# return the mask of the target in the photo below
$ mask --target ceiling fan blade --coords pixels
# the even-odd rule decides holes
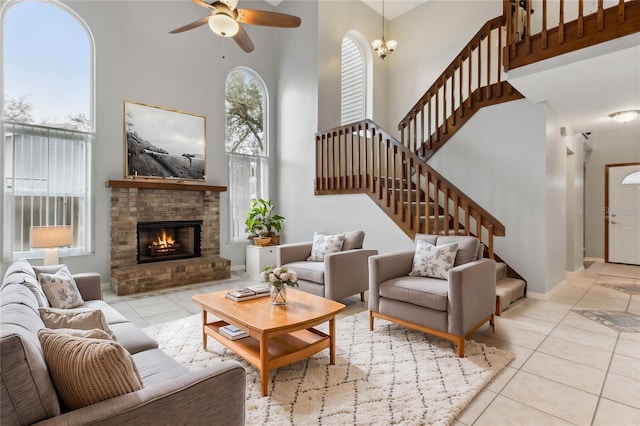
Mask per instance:
[[[236,21],[247,24],[275,27],[288,28],[295,28],[301,25],[301,18],[294,16],[280,13],[256,10],[248,9],[237,9],[238,15]]]
[[[201,26],[207,24],[210,17],[211,16],[207,16],[203,18],[191,23],[171,31],[169,32],[172,34],[178,33],[190,30]]]
[[[208,8],[215,9],[215,8],[214,4],[219,2],[215,1],[210,4],[205,2],[201,0],[191,0],[195,3],[201,6]]]
[[[236,42],[246,53],[251,53],[254,49],[254,45],[249,36],[244,29],[243,29],[241,25],[238,32],[233,38]]]

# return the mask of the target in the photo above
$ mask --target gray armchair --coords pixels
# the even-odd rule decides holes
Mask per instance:
[[[447,236],[416,234],[416,240],[423,240],[435,246],[457,242],[458,249],[453,267],[448,270],[448,280],[418,276],[408,276],[412,269],[414,250],[373,256],[369,258],[369,295],[370,331],[374,330],[374,318],[380,318],[457,343],[457,355],[464,358],[464,339],[488,321],[495,332],[494,317],[496,293],[496,265],[494,260],[483,258],[483,246],[477,238],[468,236]]]
[[[304,291],[329,299],[338,301],[355,294],[360,293],[362,302],[364,299],[364,293],[368,288],[368,257],[378,254],[377,250],[368,250],[362,249],[364,238],[364,232],[360,231],[344,232],[345,239],[343,244],[342,251],[325,255],[323,262],[307,261],[312,251],[312,242],[296,243],[277,246],[277,266],[284,266],[297,273],[299,288]]]

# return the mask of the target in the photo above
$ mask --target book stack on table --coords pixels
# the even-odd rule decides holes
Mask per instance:
[[[224,296],[228,298],[237,302],[242,301],[249,300],[269,295],[270,289],[268,285],[264,284],[260,284],[240,289],[233,289],[228,291]]]
[[[250,335],[243,330],[231,325],[227,325],[219,328],[219,333],[225,337],[231,340],[235,340],[247,337]]]

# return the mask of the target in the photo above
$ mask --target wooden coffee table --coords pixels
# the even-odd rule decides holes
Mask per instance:
[[[257,368],[261,374],[262,395],[267,396],[269,371],[307,358],[328,347],[330,352],[329,363],[335,365],[335,316],[345,308],[343,304],[294,289],[287,288],[287,304],[283,306],[273,306],[269,296],[240,302],[235,302],[225,297],[225,291],[195,295],[191,300],[202,308],[202,328],[203,347],[206,351],[208,335],[212,337]],[[219,333],[217,329],[228,324],[233,325],[247,332],[251,336],[242,339],[230,340]],[[329,334],[327,334],[312,327],[329,321]],[[221,321],[208,322],[207,313],[220,317]]]

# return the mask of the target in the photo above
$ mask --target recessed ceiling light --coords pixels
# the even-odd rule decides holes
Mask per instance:
[[[638,117],[640,114],[640,110],[627,110],[625,111],[621,111],[613,113],[609,115],[613,120],[619,123],[626,123],[631,121]]]

